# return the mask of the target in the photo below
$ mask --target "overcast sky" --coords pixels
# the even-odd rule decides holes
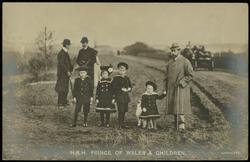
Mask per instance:
[[[122,46],[134,43],[136,41],[143,41],[149,44],[171,44],[172,42],[187,43],[189,40],[194,43],[248,43],[248,8],[247,4],[182,4],[171,3],[169,4],[163,3],[109,3],[33,3],[3,3],[3,26],[4,40],[18,41],[30,42],[34,40],[45,24],[50,29],[55,31],[55,39],[60,42],[65,38],[71,39],[74,44],[79,44],[80,39],[84,35],[89,37],[90,41],[96,40],[97,44],[107,44],[115,46]]]

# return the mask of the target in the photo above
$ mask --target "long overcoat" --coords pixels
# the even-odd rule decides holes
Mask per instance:
[[[70,59],[68,52],[67,52],[62,49],[61,49],[57,56],[57,80],[56,84],[55,89],[57,92],[61,92],[68,93],[69,89],[69,77],[67,73],[73,71],[73,66]]]
[[[193,69],[191,64],[190,61],[181,55],[180,54],[176,60],[173,60],[175,59],[170,60],[166,67],[166,80],[165,78],[166,83],[167,97],[166,95],[167,105],[166,113],[169,114],[189,114],[191,113],[190,92],[190,87],[189,82],[192,80],[193,76]]]

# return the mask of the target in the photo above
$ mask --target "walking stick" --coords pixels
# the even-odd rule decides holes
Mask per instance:
[[[178,105],[176,108],[176,126],[177,132],[179,130],[178,117]],[[175,97],[179,96],[179,87],[177,87],[177,93],[175,94],[176,96]],[[176,105],[176,104],[175,103],[175,105]]]

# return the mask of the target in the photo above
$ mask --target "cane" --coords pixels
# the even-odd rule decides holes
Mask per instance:
[[[178,105],[176,108],[176,126],[177,132],[179,130],[178,127],[179,129],[178,118]],[[179,96],[179,87],[177,87],[177,92],[176,97]],[[175,103],[175,105],[176,105],[176,104]]]

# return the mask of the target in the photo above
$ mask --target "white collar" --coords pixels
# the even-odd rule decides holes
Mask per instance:
[[[82,48],[85,50],[89,47],[87,46],[86,48]]]
[[[68,52],[68,49],[64,47],[61,48],[66,52]]]
[[[175,61],[180,57],[180,53],[178,56],[174,58],[174,62]]]
[[[145,92],[144,95],[154,95],[158,93],[154,92],[150,94],[147,92]]]

